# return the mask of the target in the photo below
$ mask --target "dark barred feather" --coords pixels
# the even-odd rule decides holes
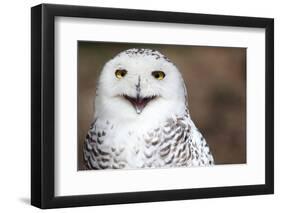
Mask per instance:
[[[149,168],[170,167],[193,166],[200,166],[213,165],[214,161],[208,145],[202,135],[194,126],[187,113],[184,117],[176,117],[168,119],[163,124],[141,136],[136,136],[143,144],[143,146],[131,151],[135,157],[138,164],[134,165],[128,161],[124,152],[127,147],[112,147],[104,146],[103,144],[106,137],[106,128],[97,129],[96,120],[92,125],[85,139],[84,148],[84,156],[85,164],[88,169],[110,169],[133,168]],[[105,121],[108,130],[112,131],[113,127],[108,121]],[[131,136],[132,132],[127,133]]]

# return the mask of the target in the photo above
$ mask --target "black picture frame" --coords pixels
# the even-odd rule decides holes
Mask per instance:
[[[274,20],[270,18],[265,18],[230,16],[186,13],[140,10],[119,9],[95,7],[58,5],[48,4],[42,4],[31,8],[31,204],[40,208],[53,208],[83,206],[128,203],[147,202],[220,197],[271,194],[274,192]],[[65,196],[56,197],[54,194],[55,184],[54,180],[55,176],[54,165],[55,102],[54,67],[54,25],[55,17],[68,17],[93,18],[107,19],[170,23],[197,24],[204,25],[231,26],[255,28],[264,28],[266,33],[265,64],[266,105],[265,109],[265,162],[265,184],[257,185],[236,186],[192,189],[186,189],[121,193]]]

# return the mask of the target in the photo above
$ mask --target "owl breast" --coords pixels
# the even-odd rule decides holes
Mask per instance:
[[[190,119],[188,114],[180,117],[176,116],[168,119],[160,124],[156,127],[144,132],[138,131],[134,131],[128,127],[124,128],[118,127],[108,121],[98,120],[98,119],[94,121],[86,137],[84,147],[84,156],[86,167],[89,169],[99,169],[148,168],[171,167],[175,167],[199,165],[208,165],[213,164],[213,159],[207,144],[198,130],[193,127],[194,125]]]

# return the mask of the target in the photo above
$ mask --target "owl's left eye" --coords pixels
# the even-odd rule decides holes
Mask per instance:
[[[150,74],[153,74],[151,75],[155,77],[153,78],[156,78],[158,80],[163,80],[165,77],[165,73],[162,71],[154,71]]]
[[[125,76],[127,73],[128,72],[124,69],[119,69],[115,71],[115,76],[119,79],[124,78],[122,77],[126,77]]]

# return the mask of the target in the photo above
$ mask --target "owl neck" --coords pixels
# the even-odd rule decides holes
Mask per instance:
[[[133,129],[137,128],[148,129],[153,128],[166,121],[167,119],[172,118],[177,116],[181,117],[182,116],[189,115],[189,111],[185,104],[162,104],[164,106],[155,108],[151,107],[143,110],[142,114],[137,114],[133,108],[131,111],[129,107],[128,111],[121,109],[119,113],[115,110],[103,108],[103,110],[97,110],[94,117],[105,121],[107,120],[117,126],[122,126],[122,128],[133,128]]]

